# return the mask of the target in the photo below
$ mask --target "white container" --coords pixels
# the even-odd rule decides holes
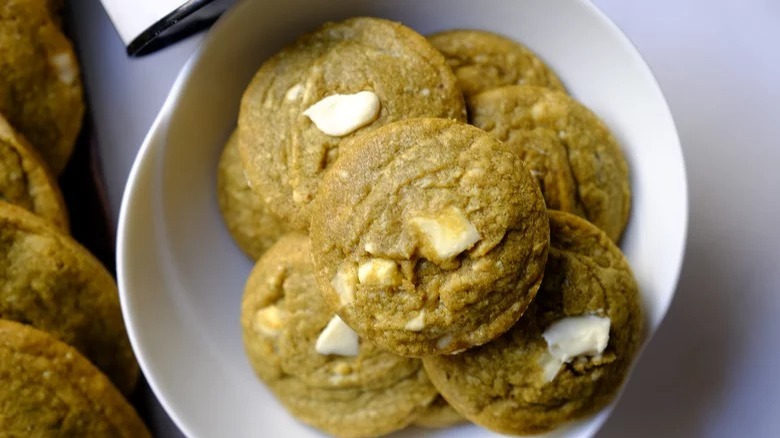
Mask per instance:
[[[129,55],[142,55],[161,48],[208,26],[236,0],[102,0],[101,1],[126,48]]]
[[[630,221],[621,245],[635,273],[641,289],[649,336],[658,328],[673,297],[683,256],[688,213],[685,173],[677,132],[663,96],[646,63],[619,29],[589,2],[574,0],[330,0],[288,0],[284,2],[243,1],[219,21],[184,68],[145,141],[132,170],[123,201],[118,232],[118,278],[124,314],[133,346],[151,387],[175,422],[187,435],[195,437],[313,437],[321,434],[293,420],[255,377],[244,355],[239,324],[239,306],[244,283],[252,264],[233,243],[221,219],[217,206],[215,184],[218,155],[236,122],[240,95],[262,61],[303,32],[312,30],[324,22],[363,14],[400,20],[423,34],[451,28],[480,28],[499,32],[524,43],[543,57],[561,77],[572,94],[599,115],[612,130],[625,152],[631,169],[633,204]],[[550,436],[584,437],[593,435],[612,411],[611,406],[589,418],[557,430]],[[474,425],[436,431],[425,431],[425,436],[489,437],[495,435]],[[412,429],[399,436],[416,436],[424,432]]]

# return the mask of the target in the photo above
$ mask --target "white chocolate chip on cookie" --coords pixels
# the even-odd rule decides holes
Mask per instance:
[[[360,264],[358,268],[358,279],[361,284],[368,284],[384,286],[392,286],[398,283],[399,278],[397,265],[394,261],[380,258],[374,258]]]
[[[412,219],[411,223],[419,234],[423,237],[423,243],[420,247],[420,251],[423,256],[433,261],[441,261],[450,259],[473,246],[481,237],[477,230],[459,208],[451,207],[435,217],[416,217]]]
[[[331,281],[331,285],[336,291],[339,297],[341,305],[349,305],[354,299],[355,286],[358,280],[355,267],[351,264],[344,264]]]
[[[260,332],[268,336],[277,336],[282,326],[281,313],[279,309],[276,305],[270,305],[270,306],[263,308],[256,313],[255,325]]]
[[[315,345],[315,350],[320,354],[324,355],[357,356],[359,348],[359,342],[357,334],[337,316],[333,317],[319,335]]]
[[[354,94],[334,94],[324,98],[306,109],[303,114],[310,118],[320,131],[330,136],[344,136],[369,123],[376,119],[380,110],[380,101],[376,94],[370,91],[362,91]]]

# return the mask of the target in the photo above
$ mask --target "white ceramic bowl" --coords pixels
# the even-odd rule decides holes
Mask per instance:
[[[215,189],[216,164],[221,149],[235,124],[241,93],[263,60],[302,32],[311,30],[324,22],[363,14],[400,20],[423,34],[450,28],[481,28],[499,32],[529,45],[555,69],[573,95],[597,113],[613,131],[623,147],[630,163],[634,197],[631,219],[622,244],[640,285],[650,334],[658,327],[672,299],[683,255],[687,221],[687,194],[683,160],[675,126],[661,92],[645,62],[619,29],[589,2],[573,0],[330,0],[288,0],[281,2],[267,0],[241,2],[217,23],[181,73],[137,156],[123,200],[118,235],[118,274],[123,310],[133,347],[151,387],[175,422],[190,437],[284,436],[290,438],[318,436],[317,432],[292,420],[255,377],[243,353],[239,323],[240,297],[251,263],[232,242],[218,212]],[[583,437],[593,435],[609,414],[611,407],[592,417],[556,431],[554,435]],[[485,437],[492,434],[473,425],[435,432],[426,431],[427,436]],[[412,436],[421,431],[409,430],[400,434]]]

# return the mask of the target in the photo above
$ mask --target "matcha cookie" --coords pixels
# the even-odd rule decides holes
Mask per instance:
[[[439,394],[415,419],[413,424],[424,428],[430,428],[434,429],[450,427],[468,421],[459,413]]]
[[[526,162],[529,168],[536,174],[550,208],[559,208],[584,217],[603,230],[615,241],[619,239],[628,221],[631,202],[631,195],[628,166],[618,143],[603,122],[584,106],[565,94],[538,87],[508,86],[484,92],[468,99],[469,114],[472,124],[489,132],[512,147]]]
[[[551,244],[543,282],[535,300],[514,328],[493,342],[458,355],[427,357],[423,361],[431,379],[448,401],[473,422],[498,432],[512,434],[536,434],[550,430],[563,423],[593,413],[611,402],[625,378],[640,345],[643,319],[637,285],[627,262],[617,246],[600,230],[583,219],[567,213],[550,211]]]
[[[382,351],[361,339],[326,307],[318,290],[310,258],[308,236],[289,234],[282,238],[260,258],[248,279],[242,304],[241,321],[245,348],[253,368],[291,413],[303,421],[337,436],[350,437],[378,436],[403,428],[413,420],[417,411],[431,402],[437,393],[425,375],[420,360],[400,357]]]
[[[493,33],[475,30],[452,30],[435,34],[428,37],[429,42],[442,53],[457,77],[460,88],[467,97],[493,88],[508,85],[534,85],[561,91],[565,91],[561,82],[552,70],[530,50],[517,42]]]
[[[49,10],[50,2],[43,0],[6,0],[0,7],[0,110],[14,127],[25,136],[40,153],[56,176],[62,172],[73,150],[81,125],[84,107],[79,67],[70,42],[55,23]]]
[[[549,240],[548,217],[537,182],[510,148],[482,130],[451,120],[422,118],[396,122],[352,139],[352,144],[344,145],[345,154],[326,172],[314,203],[311,232],[312,252],[318,283],[329,306],[361,336],[398,355],[413,356],[454,353],[489,341],[511,328],[532,300],[541,282]]]
[[[0,382],[0,426],[3,436],[20,437],[151,437],[149,432],[132,407],[106,377],[75,349],[57,340],[46,333],[15,322],[0,320]]]
[[[90,253],[69,237],[59,232],[32,213],[8,203],[0,202],[0,313],[0,318],[23,322],[50,333],[54,337],[75,347],[107,375],[123,393],[130,394],[138,377],[138,369],[125,329],[120,309],[117,288],[112,277]]]
[[[68,233],[68,215],[62,196],[55,180],[40,156],[35,151],[22,135],[15,131],[0,114],[0,200],[8,202],[22,207],[49,221],[52,225],[64,233]]]
[[[305,231],[309,226],[311,202],[316,193],[322,174],[339,156],[342,141],[360,133],[399,119],[424,116],[451,118],[465,121],[465,107],[455,77],[442,56],[420,35],[401,24],[374,18],[355,18],[340,22],[327,24],[276,54],[262,66],[243,95],[239,117],[240,147],[245,170],[252,186],[266,197],[265,202],[276,215],[291,223],[294,228]]]
[[[244,173],[238,148],[238,136],[234,131],[224,148],[219,161],[217,173],[217,198],[222,216],[232,237],[242,251],[254,260],[258,259],[274,242],[286,232],[288,227],[280,220],[270,212],[262,197],[254,192],[249,185]]]
[[[266,323],[265,328],[269,331],[277,330],[277,352],[283,372],[295,376],[311,386],[332,388],[341,387],[369,388],[373,385],[384,385],[386,381],[397,381],[417,371],[421,365],[418,360],[397,356],[380,350],[368,342],[359,343],[356,356],[320,354],[315,347],[322,332],[331,324],[334,314],[323,302],[315,277],[309,250],[309,237],[291,233],[284,237],[256,264],[247,283],[242,312],[243,320],[247,323]],[[277,325],[275,316],[284,315]]]

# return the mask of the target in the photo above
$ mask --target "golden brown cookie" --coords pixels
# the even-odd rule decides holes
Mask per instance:
[[[540,182],[550,208],[559,208],[584,217],[605,231],[613,240],[618,241],[628,221],[631,203],[631,193],[628,166],[620,146],[603,122],[584,106],[565,94],[538,87],[522,86],[508,86],[484,92],[468,99],[469,114],[472,124],[489,132],[512,147],[525,161]]]
[[[287,225],[270,212],[261,195],[255,193],[248,184],[242,165],[238,148],[238,137],[235,131],[230,137],[224,148],[219,161],[217,173],[217,198],[222,216],[232,237],[242,251],[254,260],[258,259],[273,243],[289,230]]]
[[[313,33],[303,37],[268,60],[259,70],[243,95],[239,117],[240,147],[246,173],[256,191],[265,195],[265,201],[276,215],[291,223],[294,228],[305,231],[309,226],[311,201],[316,194],[322,174],[339,156],[342,141],[360,133],[399,119],[424,116],[452,118],[465,121],[465,107],[455,77],[442,56],[420,35],[401,24],[381,19],[360,17],[325,25]]]
[[[490,89],[506,85],[535,85],[561,91],[565,91],[561,82],[552,70],[536,55],[522,44],[497,34],[478,30],[449,30],[432,35],[427,38],[434,47],[442,53],[457,77],[460,88],[467,97]]]
[[[75,349],[63,343],[46,333],[25,325],[0,319],[0,425],[3,436],[16,437],[121,437],[134,438],[151,436],[145,426],[132,407],[106,377]]]
[[[14,127],[25,136],[40,153],[55,175],[60,175],[71,154],[81,126],[84,108],[82,87],[78,63],[70,42],[52,19],[49,2],[44,0],[5,0],[0,7],[0,110]]]
[[[139,371],[125,329],[120,309],[117,288],[112,277],[90,253],[69,237],[54,229],[42,219],[19,207],[0,201],[0,306],[0,318],[23,322],[50,333],[54,337],[75,347],[108,376],[123,393],[130,394],[135,384]]]
[[[248,279],[242,304],[241,321],[245,348],[253,368],[291,413],[303,421],[332,434],[345,437],[378,436],[403,428],[415,418],[417,411],[431,402],[437,393],[425,376],[420,360],[400,357],[381,351],[356,335],[338,320],[322,301],[314,276],[310,258],[308,236],[288,233],[260,258]]]
[[[467,422],[466,418],[459,413],[439,394],[431,403],[422,410],[414,420],[413,424],[424,428],[437,429],[450,427],[462,423]]]
[[[583,417],[604,407],[613,400],[626,376],[640,346],[643,321],[637,284],[627,262],[617,246],[600,230],[582,218],[563,212],[550,211],[551,244],[543,282],[535,300],[515,327],[493,342],[458,355],[429,357],[422,359],[431,379],[446,399],[471,421],[500,433],[517,434],[536,434],[550,430],[567,421]]]
[[[451,120],[423,118],[400,121],[353,138],[340,159],[326,172],[314,203],[311,232],[312,252],[318,283],[329,306],[362,337],[396,354],[416,357],[457,352],[487,342],[512,327],[533,298],[541,281],[549,239],[547,212],[537,182],[510,148],[482,130]]]
[[[64,233],[68,233],[68,213],[58,186],[43,160],[21,134],[17,134],[0,113],[0,200],[20,206],[34,213],[47,220],[55,227]]]

